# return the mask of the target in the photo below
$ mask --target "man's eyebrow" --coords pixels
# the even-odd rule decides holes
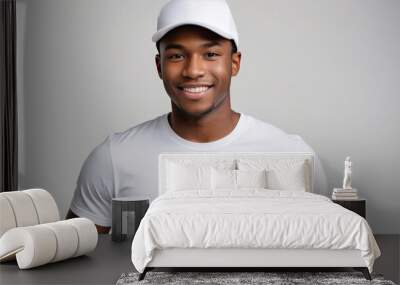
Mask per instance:
[[[184,49],[184,46],[175,43],[171,43],[166,45],[165,50],[172,49]],[[213,40],[215,41],[210,41],[205,43],[200,46],[206,48],[214,46],[221,46],[220,42]]]
[[[217,46],[221,46],[220,42],[215,40],[214,41],[210,41],[202,45],[202,47],[208,47]]]

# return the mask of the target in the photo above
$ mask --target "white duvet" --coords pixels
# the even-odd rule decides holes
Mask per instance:
[[[154,200],[141,222],[132,244],[132,261],[136,269],[141,273],[152,258],[154,249],[175,248],[269,248],[336,249],[359,249],[367,267],[372,272],[374,260],[380,256],[380,252],[369,226],[365,219],[354,213],[334,203],[327,197],[306,192],[270,190],[247,189],[238,191],[220,191],[216,193],[204,191],[183,191],[167,193]]]

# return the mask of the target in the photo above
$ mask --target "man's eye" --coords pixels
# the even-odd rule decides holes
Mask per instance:
[[[211,52],[207,52],[206,55],[209,59],[210,58],[217,57],[219,55],[217,53]]]
[[[179,54],[174,54],[169,56],[168,55],[168,59],[181,59],[179,58],[183,55]]]

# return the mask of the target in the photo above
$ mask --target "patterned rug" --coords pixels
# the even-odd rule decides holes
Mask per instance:
[[[372,281],[366,280],[361,272],[157,272],[151,271],[146,274],[145,280],[138,281],[138,273],[123,273],[116,284],[119,285],[153,284],[162,285],[167,284],[176,285],[197,284],[230,285],[265,284],[269,285],[320,284],[338,285],[363,284],[395,285],[393,281],[385,280],[381,274],[371,274]]]

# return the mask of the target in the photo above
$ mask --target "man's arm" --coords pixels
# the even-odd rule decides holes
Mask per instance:
[[[66,218],[83,217],[92,220],[96,226],[98,233],[109,233],[112,222],[112,208],[111,203],[114,191],[114,183],[113,168],[110,149],[111,139],[109,135],[101,144],[95,147],[86,159],[82,166],[80,173],[78,177],[74,194]]]
[[[106,227],[98,225],[95,225],[97,230],[99,234],[108,234],[110,229],[110,227]],[[65,219],[78,218],[80,217],[78,216],[70,209],[67,214]]]

